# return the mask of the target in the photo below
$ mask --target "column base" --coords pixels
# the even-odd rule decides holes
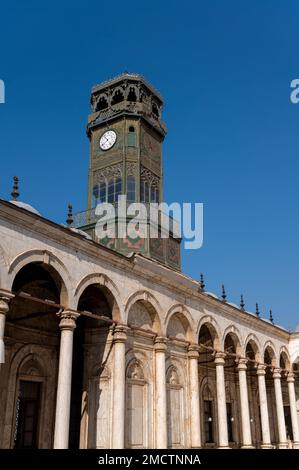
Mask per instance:
[[[227,446],[219,446],[218,449],[231,449],[231,447]]]
[[[288,447],[288,443],[279,443],[277,446],[278,449],[287,449]]]
[[[242,444],[241,449],[254,449],[255,447],[251,445],[243,445]]]
[[[297,441],[295,441],[291,444],[293,445],[293,449],[299,449],[299,442]]]
[[[270,444],[261,444],[260,448],[263,449],[273,449],[273,445],[269,443]]]

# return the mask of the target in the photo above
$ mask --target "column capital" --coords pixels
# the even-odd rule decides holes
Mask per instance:
[[[1,289],[0,290],[0,314],[2,314],[6,315],[9,309],[9,303],[12,298],[14,298],[14,294],[13,294],[9,291],[8,291]]]
[[[265,364],[258,364],[257,367],[257,375],[260,376],[265,376],[267,367]]]
[[[226,354],[223,352],[222,352],[219,351],[215,353],[215,357],[214,361],[216,366],[223,366],[225,363]]]
[[[113,342],[116,343],[125,343],[127,339],[127,333],[129,329],[126,325],[118,324],[113,330]]]
[[[155,339],[154,348],[156,352],[166,352],[167,348],[168,338],[161,336],[157,336]]]
[[[279,368],[273,368],[272,372],[273,376],[273,379],[281,379],[281,369]]]
[[[190,344],[188,348],[188,358],[193,359],[198,359],[199,357],[199,349],[200,349],[199,345],[195,344]]]
[[[237,368],[240,372],[242,370],[246,371],[247,369],[247,367],[248,359],[243,357],[241,357],[237,359]]]
[[[61,330],[69,330],[73,331],[76,327],[76,322],[77,318],[81,315],[79,313],[73,310],[69,309],[70,310],[62,310],[64,311],[58,313],[57,315],[60,319],[60,321],[59,326]]]
[[[295,375],[293,371],[289,371],[287,374],[287,382],[293,382],[294,384],[295,380]]]

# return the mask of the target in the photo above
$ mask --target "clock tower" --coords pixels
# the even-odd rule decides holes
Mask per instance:
[[[94,228],[96,223],[95,208],[99,203],[108,202],[116,205],[120,194],[125,194],[127,198],[127,203],[138,202],[148,203],[152,202],[161,203],[163,199],[162,144],[166,134],[166,127],[162,120],[162,111],[163,101],[161,96],[141,75],[125,73],[93,87],[91,93],[91,113],[88,118],[87,133],[90,143],[90,151],[87,210],[74,216],[74,226],[87,232],[96,239]],[[179,240],[174,238],[164,239],[125,239],[102,239],[100,243],[125,254],[135,251],[158,260],[166,264],[178,269],[180,265],[180,253]]]

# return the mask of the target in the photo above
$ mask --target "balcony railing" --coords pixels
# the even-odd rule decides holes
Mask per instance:
[[[73,215],[73,220],[72,227],[77,228],[82,228],[86,227],[90,225],[94,225],[100,217],[96,215],[96,208],[91,209],[79,212]],[[169,217],[169,228],[171,233],[179,234],[179,230],[180,226],[179,222],[169,215],[165,214],[166,217]],[[147,215],[147,221],[150,222],[150,203],[141,203],[146,207]],[[117,211],[118,207],[118,203],[114,203],[115,210],[116,214],[116,219],[118,215]],[[161,222],[161,213],[159,210],[159,226]],[[133,218],[135,216],[128,216],[127,219]],[[156,221],[153,221],[154,226]],[[127,203],[127,207],[130,205]]]

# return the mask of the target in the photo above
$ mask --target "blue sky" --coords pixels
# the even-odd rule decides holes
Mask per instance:
[[[239,302],[239,295],[243,292],[247,308],[254,310],[256,300],[264,317],[272,306],[275,322],[292,329],[299,323],[298,294],[299,267],[298,164],[299,105],[290,104],[290,80],[299,77],[299,68],[297,46],[299,42],[299,5],[297,0],[279,1],[275,0],[153,1],[149,2],[59,1],[50,2],[20,1],[2,2],[0,14],[0,78],[6,83],[6,105],[0,105],[0,152],[1,158],[0,197],[9,198],[13,174],[21,178],[21,199],[34,205],[44,216],[59,222],[65,221],[67,202],[72,201],[75,211],[85,210],[87,194],[88,144],[85,131],[91,86],[126,70],[143,74],[162,94],[165,100],[164,117],[169,130],[164,145],[164,191],[166,201],[204,202],[204,246],[198,251],[183,252],[183,271],[195,278],[204,273],[208,290],[220,294],[220,286],[224,282],[230,302]]]

